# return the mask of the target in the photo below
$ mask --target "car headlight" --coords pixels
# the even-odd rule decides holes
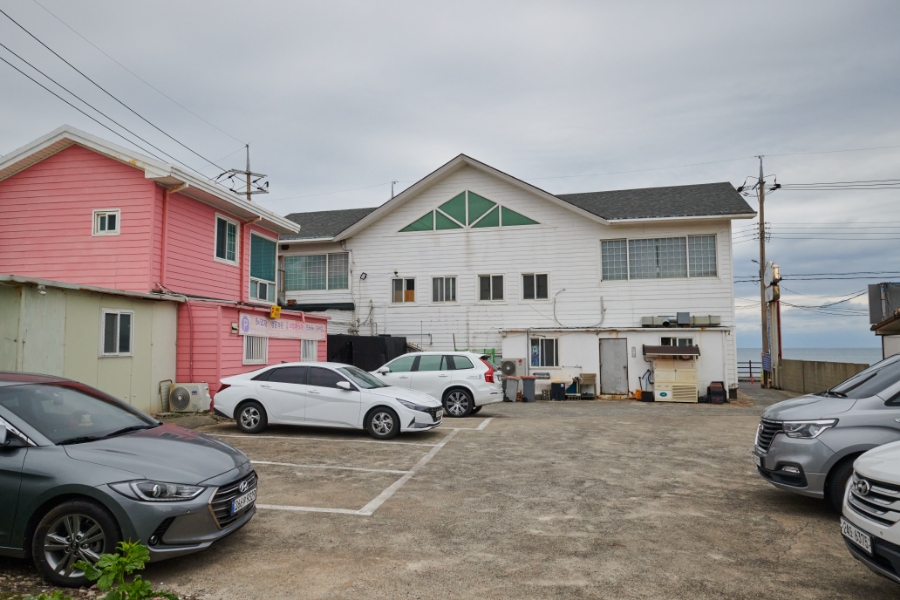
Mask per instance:
[[[168,502],[185,501],[193,499],[200,495],[206,488],[202,486],[168,483],[145,480],[125,482],[110,484],[113,489],[123,495],[138,500],[156,502]]]
[[[838,422],[837,418],[828,420],[806,421],[787,421],[783,422],[783,430],[789,438],[815,438],[828,428],[834,427]]]
[[[415,403],[398,398],[394,398],[399,402],[408,409],[416,411],[424,412],[428,412],[430,409],[430,407],[419,405]]]

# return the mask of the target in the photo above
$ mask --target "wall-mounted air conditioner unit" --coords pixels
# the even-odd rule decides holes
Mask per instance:
[[[654,397],[656,401],[669,402],[698,402],[697,372],[694,361],[681,361],[677,364],[674,360],[664,359],[653,360]]]
[[[207,383],[176,383],[171,389],[169,397],[170,412],[208,412],[211,404],[211,399]]]

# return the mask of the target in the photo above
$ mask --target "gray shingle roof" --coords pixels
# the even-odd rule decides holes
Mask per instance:
[[[363,208],[288,214],[286,218],[300,225],[302,230],[297,234],[279,236],[283,240],[294,240],[320,238],[330,238],[338,234],[374,211],[377,207]]]
[[[750,214],[756,213],[730,183],[726,182],[690,185],[571,194],[557,194],[557,197],[578,207],[608,220],[620,220],[646,218],[687,217]]]

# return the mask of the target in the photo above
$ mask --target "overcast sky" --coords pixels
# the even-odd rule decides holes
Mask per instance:
[[[140,114],[203,156],[224,167],[243,167],[242,143],[250,142],[253,169],[270,175],[271,193],[258,201],[278,213],[380,205],[390,197],[390,180],[402,189],[462,152],[556,194],[728,180],[737,186],[759,170],[756,154],[766,154],[765,167],[781,184],[900,178],[900,147],[848,152],[831,151],[900,145],[900,34],[900,4],[895,1],[614,2],[608,1],[302,2],[162,1],[148,2],[39,0],[58,20],[33,0],[0,0],[0,8]],[[782,298],[796,305],[815,306],[842,299],[882,279],[791,281],[790,274],[899,270],[900,191],[779,191],[767,198],[766,217],[774,232],[767,251],[786,276]],[[8,152],[66,123],[120,143],[113,135],[0,62],[0,153]],[[175,157],[211,177],[219,170],[166,138],[91,85],[0,14],[0,41],[86,100]],[[840,304],[841,316],[783,307],[785,347],[875,346],[862,297]],[[759,347],[758,288],[750,283],[736,283],[740,347]],[[759,245],[746,236],[734,238],[737,279],[754,274]],[[173,103],[98,51],[78,33],[178,103]],[[0,55],[40,78],[1,47]],[[834,232],[800,236],[798,227],[820,232],[829,225]]]

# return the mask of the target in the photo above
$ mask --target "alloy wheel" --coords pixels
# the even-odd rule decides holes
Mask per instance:
[[[371,425],[373,431],[379,435],[386,435],[394,428],[394,420],[391,414],[380,412],[372,416]]]
[[[240,414],[241,423],[245,428],[250,429],[254,428],[259,424],[261,416],[257,408],[251,406],[243,409]]]
[[[464,392],[458,391],[453,391],[448,394],[446,404],[447,411],[454,416],[463,416],[467,411],[469,403],[469,398]]]
[[[81,514],[69,514],[61,517],[52,524],[44,538],[43,547],[45,559],[49,566],[62,577],[73,578],[79,578],[83,576],[83,571],[76,569],[73,565],[81,560],[94,564],[107,549],[106,545],[107,537],[100,524],[88,516]]]

